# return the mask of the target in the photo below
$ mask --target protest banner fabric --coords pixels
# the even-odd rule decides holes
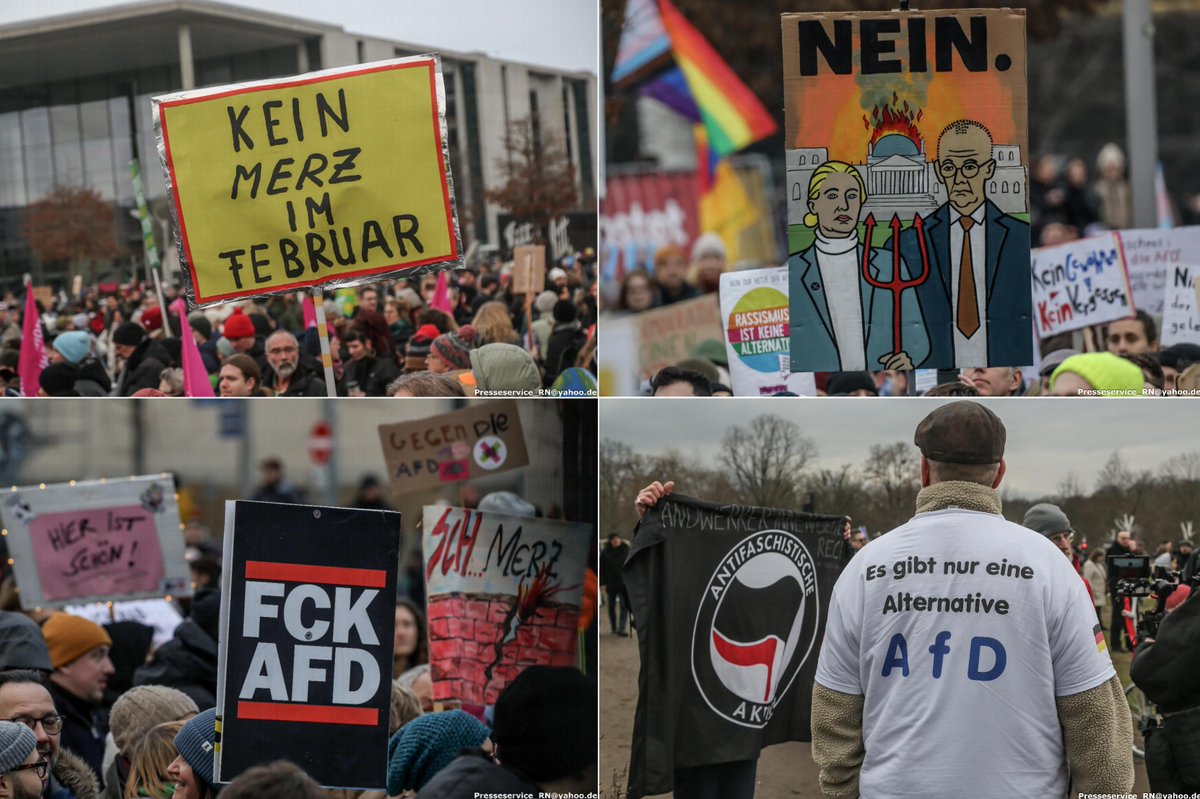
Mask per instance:
[[[1035,315],[1038,336],[1044,338],[1061,333],[1132,316],[1135,311],[1120,234],[1110,233],[1031,251],[1031,262]]]
[[[464,409],[415,421],[379,426],[379,432],[385,461],[393,490],[400,494],[448,486],[485,475],[499,473],[528,465],[529,460],[517,402],[513,400],[475,403]]]
[[[762,747],[787,741],[810,741],[810,702],[818,652],[832,589],[848,555],[842,536],[844,518],[738,505],[718,505],[673,494],[646,511],[624,567],[623,577],[638,635],[640,666],[629,777],[629,799],[672,791],[674,769],[757,758]]]
[[[1198,292],[1200,292],[1200,266],[1187,266],[1175,264],[1170,267],[1167,286],[1164,291],[1165,297],[1163,318],[1159,337],[1162,348],[1178,343],[1200,344],[1200,308],[1197,304]]]
[[[77,605],[67,605],[62,609],[68,613],[86,618],[101,626],[116,622],[132,621],[151,627],[153,631],[153,646],[158,647],[172,639],[175,630],[183,620],[177,604],[163,599],[144,599],[138,600],[107,602],[99,602]]]
[[[4,496],[0,502],[14,574],[24,609],[64,607],[69,604],[170,596],[191,596],[191,576],[184,555],[174,478],[168,474],[149,476],[20,487]]]
[[[786,14],[782,15],[791,319],[791,368],[797,372],[900,368],[906,354],[913,368],[939,368],[1027,365],[1032,359],[1027,182],[1027,124],[1025,11],[1017,9]]]
[[[1129,280],[1135,305],[1139,309],[1159,318],[1164,317],[1164,301],[1168,287],[1169,270],[1173,266],[1195,260],[1195,253],[1200,253],[1200,225],[1169,229],[1139,229],[1118,231],[1125,255]]]
[[[493,704],[504,687],[529,665],[571,666],[576,665],[578,616],[588,552],[593,533],[590,525],[440,506],[424,506],[423,535],[431,665],[435,702],[455,701],[479,706]]]
[[[217,688],[217,719],[222,738],[216,750],[215,775],[218,782],[228,782],[249,768],[284,758],[297,764],[325,788],[385,788],[395,613],[396,577],[401,518],[396,512],[243,501],[226,503]]]
[[[732,389],[735,396],[768,396],[785,392],[815,396],[816,390],[812,373],[791,372],[789,355],[790,343],[788,317],[788,267],[779,267],[722,274],[720,281],[720,302],[726,337],[725,341]]]
[[[463,266],[447,151],[445,97],[439,55],[424,55],[321,71],[280,80],[267,80],[175,93],[152,98],[157,141],[172,210],[188,300],[193,307],[314,286],[342,285],[370,278],[410,276],[439,268]]]

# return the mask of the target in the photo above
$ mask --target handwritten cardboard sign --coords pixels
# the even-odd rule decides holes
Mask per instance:
[[[1160,333],[1160,343],[1164,348],[1177,343],[1187,343],[1200,344],[1200,311],[1197,301],[1200,296],[1200,266],[1173,265],[1169,271],[1165,293],[1163,320]]]
[[[1119,232],[1125,255],[1131,288],[1136,306],[1156,317],[1164,317],[1164,305],[1171,266],[1193,262],[1200,251],[1200,225],[1170,229],[1144,229],[1124,230]]]
[[[176,227],[188,298],[193,306],[205,306],[231,299],[290,291],[309,286],[342,284],[371,276],[402,277],[444,266],[462,266],[461,251],[446,148],[445,96],[439,56],[424,55],[327,70],[292,77],[175,93],[152,98],[158,144]]]
[[[1051,247],[1034,249],[1031,254],[1034,308],[1038,336],[1044,338],[1060,333],[1133,316],[1135,309],[1120,236],[1114,232]]]
[[[589,525],[439,506],[424,506],[423,541],[430,635],[430,658],[435,701],[453,700],[480,705],[493,704],[501,690],[528,665],[575,666],[577,646],[577,622],[589,544],[593,534]]]
[[[22,487],[3,496],[0,505],[23,607],[59,607],[79,603],[170,596],[188,596],[191,592],[190,572],[185,561],[173,478],[169,475]]]
[[[539,293],[543,290],[545,283],[546,262],[545,257],[545,246],[518,246],[514,250],[514,267],[512,281],[512,292],[516,294]]]
[[[451,485],[485,475],[506,471],[528,465],[528,455],[516,400],[475,403],[468,408],[415,421],[380,426],[379,431],[385,460],[393,489],[398,494],[408,493]]]
[[[788,267],[779,267],[722,274],[720,281],[720,301],[726,336],[725,341],[733,392],[737,396],[768,396],[786,392],[815,396],[816,390],[812,372],[791,372],[788,290]]]

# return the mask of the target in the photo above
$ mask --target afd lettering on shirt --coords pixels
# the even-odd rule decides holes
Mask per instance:
[[[1002,643],[993,637],[975,636],[970,639],[968,657],[966,665],[966,675],[971,681],[993,681],[1003,674],[1007,661],[1006,651]],[[885,679],[898,670],[902,678],[908,678],[912,670],[910,664],[908,642],[903,633],[896,633],[890,638],[881,674]],[[932,645],[927,648],[931,656],[930,676],[934,679],[941,679],[944,663],[951,650],[949,642],[953,634],[944,630],[937,633]],[[984,654],[985,650],[990,654],[990,663]]]
[[[271,641],[259,641],[238,696],[241,700],[254,700],[264,690],[274,702],[309,702],[310,685],[329,682],[328,666],[332,664],[332,703],[338,705],[362,705],[374,696],[380,684],[380,671],[375,655],[368,649],[346,645],[378,646],[380,642],[368,614],[368,608],[381,592],[376,589],[356,589],[344,586],[301,584],[288,588],[281,582],[251,580],[245,583],[245,606],[242,631],[244,639],[262,638],[268,620],[271,631],[278,633],[280,626],[292,640],[292,672],[285,675],[279,645]],[[355,666],[362,676],[354,686]]]

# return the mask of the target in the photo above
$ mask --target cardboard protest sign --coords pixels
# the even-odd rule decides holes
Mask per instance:
[[[493,704],[501,690],[529,665],[575,666],[577,647],[577,621],[588,551],[594,533],[589,525],[439,506],[424,506],[423,541],[430,642],[430,659],[435,701],[454,701],[479,705]]]
[[[513,294],[538,294],[546,284],[546,248],[540,245],[536,246],[531,245],[526,247],[517,247],[513,252],[513,263],[512,290]]]
[[[635,364],[640,378],[649,378],[661,369],[688,357],[695,347],[705,341],[723,342],[725,337],[722,328],[718,294],[708,294],[701,297],[672,304],[668,306],[647,311],[626,318],[635,328],[636,350],[626,362]]]
[[[1166,347],[1178,343],[1187,343],[1200,344],[1200,307],[1196,304],[1200,293],[1200,266],[1173,265],[1169,272],[1169,281],[1165,289],[1165,295],[1163,319],[1159,337],[1161,346]]]
[[[250,767],[283,758],[296,763],[326,788],[385,788],[395,613],[396,579],[401,518],[395,512],[239,501],[226,503],[219,648],[217,715],[221,738],[216,754],[215,775],[218,782],[229,782]]]
[[[1027,123],[1025,17],[1021,9],[956,11],[835,12],[782,15],[788,202],[792,370],[828,371],[1028,365],[1032,360],[1027,181]]]
[[[1114,233],[1105,234],[1052,247],[1034,249],[1031,254],[1033,294],[1038,337],[1044,338],[1060,333],[1132,316],[1135,312],[1120,236]]]
[[[726,337],[725,341],[734,396],[767,396],[785,392],[816,396],[813,374],[792,372],[790,368],[790,350],[788,290],[788,267],[779,267],[722,274],[720,281],[720,302]]]
[[[315,72],[281,80],[275,79],[175,93],[152,98],[157,139],[172,211],[190,305],[203,306],[233,299],[357,281],[370,277],[405,277],[442,266],[461,266],[461,248],[446,146],[445,97],[439,56],[425,55]]]
[[[1130,285],[1136,307],[1156,317],[1164,317],[1164,301],[1168,287],[1169,272],[1172,266],[1194,260],[1200,251],[1200,225],[1170,229],[1146,229],[1124,230],[1119,232],[1125,255]]]
[[[5,495],[0,502],[8,546],[23,608],[60,608],[69,604],[169,596],[191,596],[191,575],[185,559],[174,480],[169,474],[121,479],[88,481],[21,487]]]
[[[646,511],[622,573],[633,616],[637,620],[640,667],[629,776],[630,799],[671,792],[675,769],[755,758],[763,747],[784,741],[810,741],[811,693],[833,586],[848,556],[841,532],[846,518],[738,505],[717,505],[673,494]]]
[[[393,490],[400,494],[452,485],[478,477],[526,466],[529,461],[517,403],[514,399],[471,404],[468,408],[415,421],[380,426],[379,430],[385,461]]]

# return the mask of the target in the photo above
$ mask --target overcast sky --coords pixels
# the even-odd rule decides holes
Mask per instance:
[[[1185,400],[1047,400],[1019,399],[986,402],[1004,422],[1007,432],[1007,473],[1003,485],[1014,495],[1035,498],[1054,493],[1065,476],[1072,472],[1086,490],[1092,491],[1097,473],[1114,450],[1119,450],[1130,469],[1156,471],[1164,460],[1179,452],[1200,451],[1200,431],[1193,402]],[[719,465],[720,441],[726,428],[765,414],[781,415],[797,424],[818,444],[820,469],[850,463],[859,466],[867,459],[871,444],[911,443],[916,426],[940,401],[928,399],[723,399],[718,400],[606,399],[600,403],[600,439],[621,441],[640,453],[652,454],[674,449],[711,467]]]
[[[598,72],[598,3],[594,0],[338,0],[220,0],[226,3],[337,25],[351,32],[465,52],[478,51],[515,61],[573,71]],[[128,4],[131,0],[0,0],[0,24]]]

